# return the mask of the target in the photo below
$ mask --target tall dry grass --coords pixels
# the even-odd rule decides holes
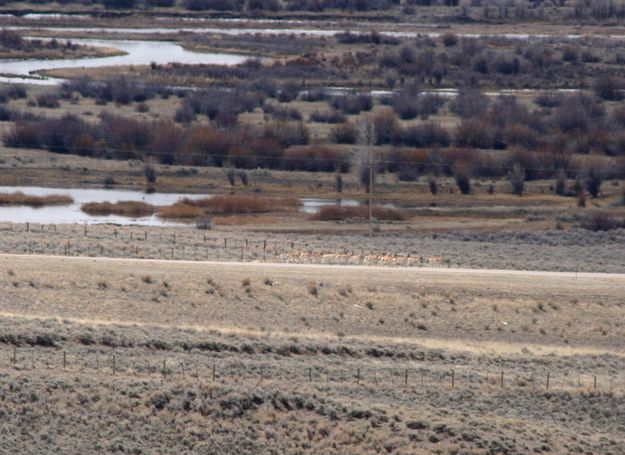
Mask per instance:
[[[232,215],[255,214],[287,210],[290,210],[300,205],[300,201],[296,198],[291,198],[265,197],[249,195],[226,195],[196,200],[184,199],[170,206],[160,208],[158,213],[159,217],[164,218],[192,219],[208,215]]]
[[[205,216],[205,211],[200,207],[190,205],[185,202],[181,201],[169,206],[159,208],[158,215],[160,218],[169,219],[193,219]]]
[[[323,221],[340,221],[350,219],[367,219],[369,215],[369,207],[364,205],[353,207],[329,206],[321,207],[319,212],[311,216],[311,219]],[[387,221],[401,221],[406,219],[405,215],[396,209],[378,206],[374,206],[372,212],[373,219]]]
[[[197,200],[183,200],[183,202],[191,206],[204,208],[208,213],[217,214],[243,214],[262,213],[293,208],[299,206],[300,202],[297,198],[291,197],[267,197],[248,195],[226,195]]]
[[[22,205],[34,207],[41,207],[51,205],[67,205],[74,202],[70,196],[64,195],[55,195],[39,196],[27,195],[19,191],[12,193],[0,193],[0,205]]]
[[[140,201],[120,201],[116,203],[104,202],[98,203],[98,202],[82,204],[81,209],[82,211],[91,215],[109,215],[113,214],[122,216],[135,217],[147,216],[153,214],[155,210],[154,206]]]

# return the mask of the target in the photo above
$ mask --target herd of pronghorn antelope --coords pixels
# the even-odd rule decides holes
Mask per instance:
[[[405,267],[414,266],[450,266],[449,260],[445,260],[442,256],[416,256],[390,253],[384,254],[370,254],[350,252],[340,253],[327,253],[311,251],[293,251],[280,253],[272,259],[278,262],[293,263],[328,264],[367,265],[378,265],[401,266]]]

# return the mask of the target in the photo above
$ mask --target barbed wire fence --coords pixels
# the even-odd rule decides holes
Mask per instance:
[[[358,247],[346,245],[333,249],[325,248],[302,241],[266,238],[262,239],[244,236],[219,236],[207,231],[195,230],[159,232],[135,226],[120,227],[113,225],[67,225],[23,223],[10,225],[6,230],[27,236],[16,240],[13,245],[2,244],[3,253],[30,254],[62,256],[115,257],[142,259],[158,259],[204,261],[216,260],[346,264],[380,264],[404,266],[429,266],[459,267],[463,264],[440,255],[418,254],[402,251],[391,251],[369,245]]]
[[[625,393],[625,379],[620,376],[602,371],[543,369],[539,372],[522,372],[506,369],[484,371],[473,367],[459,366],[451,368],[431,368],[427,366],[377,367],[355,363],[345,367],[330,365],[310,365],[304,364],[283,366],[255,361],[214,359],[206,358],[190,361],[180,360],[177,355],[147,357],[137,356],[128,357],[117,352],[104,355],[98,353],[74,354],[55,348],[42,352],[33,348],[13,346],[5,350],[3,364],[7,367],[25,374],[48,371],[69,374],[90,374],[128,378],[134,377],[160,379],[164,381],[194,381],[217,384],[246,383],[258,384],[287,382],[297,384],[339,384],[356,386],[414,390],[422,389],[473,390],[521,390],[537,392],[549,391],[558,392],[586,392],[620,394]]]

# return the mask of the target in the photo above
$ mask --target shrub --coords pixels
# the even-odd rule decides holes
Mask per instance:
[[[438,184],[436,179],[434,176],[430,176],[428,179],[428,183],[429,189],[432,195],[436,195],[438,192]]]
[[[605,212],[601,211],[597,211],[585,217],[581,222],[581,226],[585,229],[593,231],[606,231],[625,227],[625,222],[621,221]]]
[[[199,126],[187,130],[182,145],[176,155],[176,160],[178,164],[207,166],[205,165],[214,165],[219,166],[223,165],[224,161],[228,156],[230,150],[236,143],[236,139],[233,134],[223,131],[216,130],[210,127],[203,126]]]
[[[17,32],[9,29],[4,28],[0,30],[0,44],[2,47],[14,49],[22,49],[24,45],[24,41],[21,35]]]
[[[391,110],[386,109],[377,113],[373,116],[374,143],[377,145],[387,144],[393,142],[397,134],[399,126],[396,115]]]
[[[42,144],[40,137],[40,131],[39,126],[35,123],[31,122],[17,121],[14,126],[2,133],[2,140],[5,146],[12,147],[40,148]]]
[[[301,87],[299,84],[289,81],[282,85],[278,93],[277,97],[278,101],[285,103],[290,102],[296,99],[300,91]]]
[[[156,7],[171,7],[175,5],[176,1],[174,0],[144,0],[146,5],[146,6],[151,7],[149,6]]]
[[[557,107],[561,106],[565,98],[563,94],[556,92],[545,92],[538,95],[534,98],[534,102],[540,107],[549,108]]]
[[[622,91],[625,86],[622,80],[612,76],[600,76],[595,80],[594,89],[597,96],[604,100],[619,101],[623,99],[623,95]]]
[[[238,173],[239,178],[243,186],[248,186],[249,182],[249,176],[248,172],[244,170],[240,170]]]
[[[263,107],[264,112],[270,114],[274,119],[278,120],[289,121],[287,120],[296,121],[301,121],[303,117],[300,111],[295,108],[291,108],[283,107],[279,105],[269,104],[265,103]]]
[[[375,165],[365,162],[361,164],[359,171],[359,181],[365,193],[369,194],[371,191],[371,185],[376,183],[375,182],[377,174]]]
[[[356,125],[353,123],[348,121],[343,123],[336,125],[331,129],[330,136],[333,141],[340,144],[356,144],[358,137],[358,131]]]
[[[372,109],[373,105],[373,100],[370,94],[359,94],[355,95],[350,94],[346,95],[335,96],[331,100],[331,104],[335,109],[339,110],[345,114],[353,115],[358,114],[362,111],[368,111]]]
[[[341,193],[343,188],[343,182],[342,175],[339,173],[337,173],[335,177],[335,190],[337,193]],[[624,193],[624,198],[625,196],[625,191]]]
[[[146,182],[151,183],[151,184],[156,182],[157,178],[157,176],[156,171],[154,167],[147,163],[146,163],[143,170],[145,179],[146,179]]]
[[[465,118],[456,128],[455,137],[455,141],[458,146],[463,147],[483,148],[484,149],[491,148],[493,145],[493,132],[489,123],[483,120],[477,119],[469,119]]]
[[[464,118],[477,117],[483,116],[489,108],[490,102],[487,96],[483,94],[478,90],[474,89],[467,89],[465,90],[461,90],[456,98],[449,103],[449,107],[450,111]]]
[[[279,121],[274,121],[265,125],[264,133],[264,137],[275,140],[285,147],[296,145],[306,145],[309,141],[309,135],[308,128],[301,122],[296,123]]]
[[[471,170],[470,165],[457,162],[452,165],[452,174],[461,193],[465,195],[470,194],[471,190]]]
[[[512,189],[512,193],[518,196],[522,196],[524,190],[525,180],[525,170],[519,163],[515,163],[512,170],[509,174],[509,179]]]
[[[38,107],[49,108],[56,108],[60,107],[59,99],[58,95],[51,93],[44,93],[37,95],[36,99]]]
[[[452,141],[447,131],[438,124],[432,122],[428,122],[423,124],[408,127],[398,132],[395,137],[395,143],[399,142],[412,147],[433,147],[431,146],[448,147]]]
[[[314,111],[310,116],[310,122],[327,123],[343,123],[345,120],[345,116],[337,111]]]
[[[142,103],[138,103],[136,107],[136,111],[140,113],[146,113],[150,111],[148,104],[141,102]]]
[[[118,9],[127,8],[132,8],[136,5],[137,1],[138,0],[102,0],[102,2],[106,8],[114,8]]]
[[[343,151],[331,147],[323,146],[302,146],[290,148],[286,150],[282,164],[282,168],[286,170],[303,170],[313,172],[347,172],[349,168],[349,163],[347,157]]]
[[[458,42],[458,36],[452,33],[445,33],[442,37],[442,42],[445,47],[452,47],[456,46]]]
[[[231,186],[235,186],[236,184],[236,172],[234,168],[229,168],[226,173],[227,178]]]
[[[307,102],[315,102],[324,101],[329,97],[326,91],[322,89],[315,89],[302,92],[300,96],[300,100]]]
[[[567,191],[566,185],[566,181],[567,177],[566,173],[563,169],[559,169],[557,175],[555,186],[555,191],[557,195],[561,196],[565,196]]]
[[[0,105],[0,121],[9,121],[14,119],[15,114],[8,106],[4,105]]]
[[[235,10],[238,11],[242,9],[244,1],[240,0],[183,0],[183,6],[187,9],[194,11],[208,10],[227,11]]]
[[[183,130],[171,121],[165,120],[154,124],[151,144],[150,149],[158,160],[164,164],[174,164],[176,161],[176,151],[181,147],[183,140]]]
[[[602,165],[594,160],[587,164],[584,181],[586,189],[592,197],[592,198],[596,198],[599,194],[602,183],[605,176],[605,171]]]

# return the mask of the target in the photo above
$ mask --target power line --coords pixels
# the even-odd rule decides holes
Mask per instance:
[[[89,155],[80,155],[82,151],[92,152],[98,154],[116,153],[149,157],[169,157],[186,158],[201,157],[226,161],[235,161],[239,159],[252,159],[269,162],[310,161],[332,163],[339,167],[348,163],[351,156],[328,157],[314,156],[284,156],[267,156],[251,154],[238,154],[234,155],[197,152],[172,153],[151,151],[138,149],[95,148],[55,146],[43,144],[39,147],[30,147],[26,144],[8,146],[12,148],[20,148],[34,150],[46,149],[52,153],[78,155],[93,158]],[[408,160],[380,159],[376,158],[376,163],[390,165],[402,165],[442,167],[449,167],[459,162],[466,164],[472,169],[512,171],[514,165],[503,165],[496,163],[489,165],[472,164],[460,161],[438,160],[440,159],[422,161]],[[525,171],[551,172],[560,168],[558,167],[533,167],[523,166]],[[589,155],[561,155],[564,160],[572,157],[613,159],[617,157],[600,157]],[[470,153],[477,153],[481,154],[494,153],[476,149],[465,149]],[[547,155],[556,158],[560,155],[548,154],[542,154],[538,152],[528,152],[534,154],[538,157]],[[512,162],[521,164],[520,160],[516,160],[512,157],[494,156],[501,159],[509,158]],[[396,149],[392,153],[410,153],[415,151]],[[496,153],[514,153],[510,151],[495,152]],[[467,156],[467,157],[475,160],[476,156]],[[185,164],[176,163],[180,166]]]

